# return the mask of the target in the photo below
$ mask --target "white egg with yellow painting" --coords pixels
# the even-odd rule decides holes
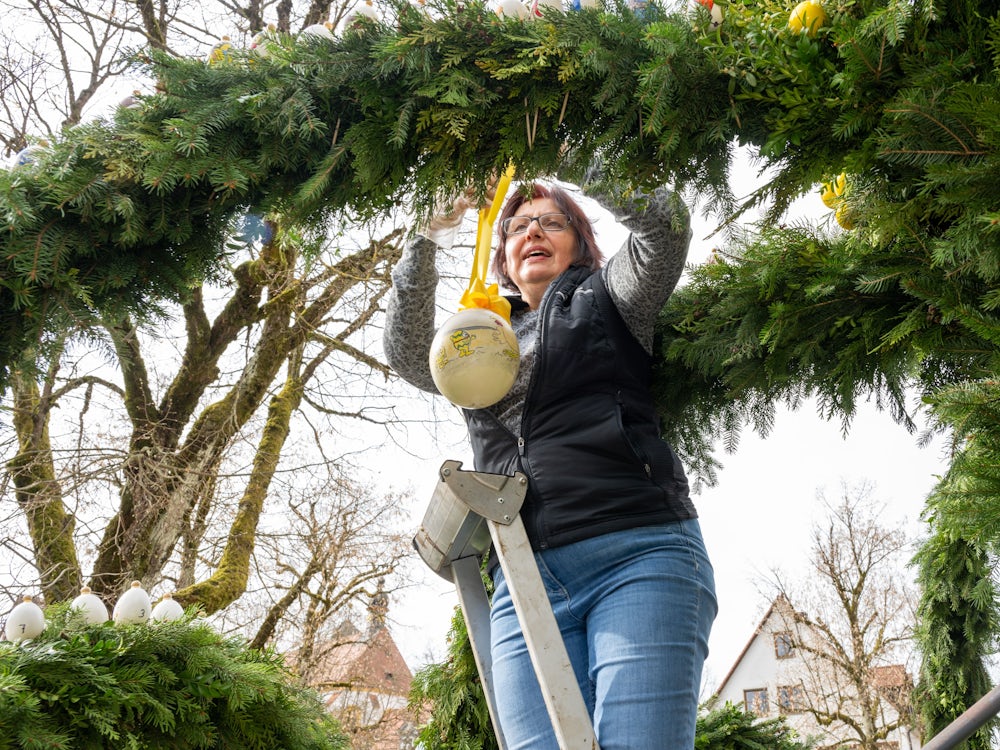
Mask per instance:
[[[483,408],[495,404],[508,393],[516,378],[519,365],[519,345],[510,323],[498,314],[484,308],[470,308],[461,311],[449,318],[438,330],[431,345],[429,360],[432,377],[439,391],[455,405],[471,409]]]

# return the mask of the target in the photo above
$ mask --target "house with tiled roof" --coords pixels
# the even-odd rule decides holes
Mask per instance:
[[[368,607],[369,617],[367,630],[362,631],[349,621],[342,623],[327,643],[317,648],[316,661],[310,671],[309,684],[319,692],[328,709],[350,736],[352,750],[411,750],[415,747],[418,729],[418,718],[407,708],[412,675],[386,625],[388,601],[380,586]]]
[[[729,702],[741,706],[748,712],[771,718],[780,716],[804,738],[815,739],[817,750],[837,749],[850,750],[857,747],[857,735],[850,724],[864,725],[866,716],[875,718],[875,725],[886,735],[878,741],[879,750],[919,750],[921,743],[909,702],[913,681],[902,664],[876,665],[868,669],[866,694],[861,698],[849,679],[813,655],[819,636],[802,613],[796,613],[785,595],[779,595],[772,603],[713,696],[721,703]],[[864,701],[872,708],[866,712],[859,709]],[[865,730],[873,737],[872,726]]]

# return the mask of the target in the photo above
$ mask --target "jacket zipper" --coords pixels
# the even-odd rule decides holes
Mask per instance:
[[[616,393],[616,399],[618,407],[620,426],[623,438],[637,460],[641,465],[648,479],[652,481],[652,469],[648,460],[637,447],[628,432],[625,425],[625,417],[626,405],[620,389]]]
[[[536,348],[536,359],[526,393],[521,425],[521,434],[518,438],[518,450],[522,465],[526,465],[526,440],[530,433],[530,425],[529,416],[531,412],[531,403],[538,380],[547,360],[545,345],[548,326],[550,309],[556,299],[565,299],[565,292],[557,285],[544,300],[544,304],[539,311],[539,330]],[[535,514],[534,525],[535,537],[538,541],[539,549],[547,549],[549,545],[543,532],[543,509],[540,504]],[[552,283],[558,285],[565,277],[569,269],[566,270]]]

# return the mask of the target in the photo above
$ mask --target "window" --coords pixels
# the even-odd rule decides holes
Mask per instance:
[[[762,716],[767,715],[769,710],[767,688],[754,689],[744,690],[744,695],[745,709],[747,713],[753,713]]]
[[[792,657],[794,648],[791,633],[786,631],[774,633],[774,647],[776,657],[780,659]]]
[[[797,713],[805,710],[805,697],[802,685],[794,685],[792,686],[779,686],[777,689],[777,696],[779,711],[784,714]]]

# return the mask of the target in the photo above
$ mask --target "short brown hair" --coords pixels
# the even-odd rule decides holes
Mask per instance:
[[[507,237],[502,227],[503,221],[514,214],[524,203],[540,198],[550,199],[568,216],[578,239],[578,250],[572,264],[585,266],[594,271],[599,269],[603,261],[603,255],[598,247],[591,222],[576,201],[562,188],[534,183],[524,188],[517,190],[507,201],[498,219],[498,235],[499,243],[492,262],[492,271],[499,284],[506,289],[513,291],[519,291],[507,272],[507,263],[505,250]]]

